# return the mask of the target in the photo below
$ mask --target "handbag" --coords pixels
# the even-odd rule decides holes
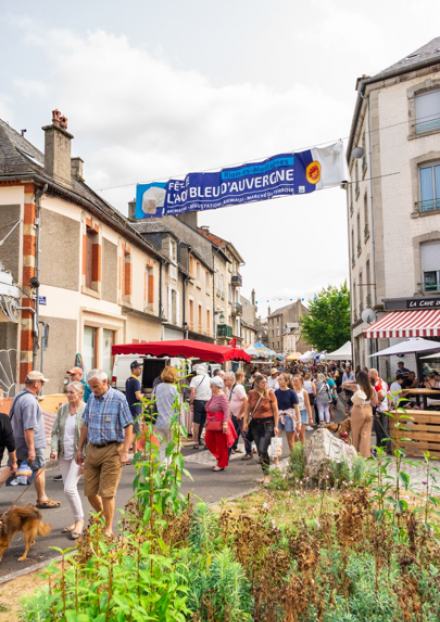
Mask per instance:
[[[220,421],[216,419],[208,419],[206,427],[206,431],[213,432],[222,432],[223,430],[223,423]]]

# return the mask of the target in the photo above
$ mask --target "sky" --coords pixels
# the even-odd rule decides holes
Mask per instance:
[[[69,120],[69,131],[73,134],[72,155],[83,157],[85,181],[125,215],[128,202],[134,198],[136,183],[144,183],[227,166],[348,138],[356,96],[356,77],[376,74],[440,34],[440,3],[436,0],[371,0],[366,4],[343,0],[160,0],[80,0],[67,4],[52,0],[0,1],[0,50],[2,61],[0,76],[0,117],[18,130],[27,129],[26,138],[43,150],[44,137],[41,127],[51,122],[51,111],[57,107]],[[248,296],[254,287],[261,315],[298,298],[308,299],[328,285],[340,285],[348,276],[347,210],[344,190],[334,188],[304,195],[199,213],[199,223],[233,243],[243,258],[243,295]]]

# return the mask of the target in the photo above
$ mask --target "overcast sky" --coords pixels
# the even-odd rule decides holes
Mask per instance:
[[[440,34],[440,0],[371,0],[366,4],[345,0],[157,0],[79,0],[69,4],[53,0],[12,2],[0,0],[1,55],[0,116],[18,130],[27,129],[26,137],[42,150],[43,144],[42,126],[51,122],[51,109],[58,108],[69,118],[69,130],[75,135],[71,153],[85,159],[85,181],[125,214],[136,184],[243,162],[348,137],[354,104],[356,78],[363,74],[374,75]],[[338,189],[201,213],[198,221],[232,242],[245,259],[243,293],[248,296],[255,287],[263,316],[269,303],[273,309],[299,297],[306,299],[328,284],[340,285],[348,275],[348,262],[345,193]]]

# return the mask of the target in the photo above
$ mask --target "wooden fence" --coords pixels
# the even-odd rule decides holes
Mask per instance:
[[[407,429],[401,430],[394,429],[402,413],[396,412],[391,413],[395,418],[390,418],[390,436],[393,440],[394,448],[399,444],[406,452],[408,456],[422,456],[424,451],[429,451],[432,456],[440,459],[440,412],[436,411],[422,411],[408,410],[406,414],[412,419],[403,419],[398,423]],[[399,440],[401,439],[411,439],[409,440]]]

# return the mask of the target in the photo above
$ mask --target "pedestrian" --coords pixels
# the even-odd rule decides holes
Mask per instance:
[[[298,398],[300,414],[300,424],[297,429],[299,440],[304,446],[306,437],[306,430],[307,426],[312,427],[313,423],[312,408],[309,394],[304,387],[304,383],[302,377],[299,375],[295,375],[292,380],[292,386]]]
[[[230,418],[230,408],[229,403],[224,391],[225,387],[223,379],[218,375],[210,379],[210,384],[212,392],[211,398],[206,405],[207,417],[207,426],[205,438],[206,446],[217,460],[217,464],[211,469],[215,472],[223,471],[228,466],[229,458],[229,453],[228,448],[232,446],[237,436],[234,427]]]
[[[47,509],[59,507],[61,502],[52,500],[46,495],[46,483],[44,451],[46,447],[46,438],[43,414],[38,402],[38,395],[48,380],[40,372],[33,370],[26,375],[25,382],[25,387],[15,396],[10,409],[10,416],[16,447],[16,452],[18,468],[25,460],[34,474],[34,482],[37,495],[36,507],[43,509]]]
[[[213,374],[213,377],[219,376],[224,382],[225,379],[225,373],[223,369],[216,369]]]
[[[278,412],[279,416],[278,421],[278,428],[280,432],[285,430],[290,452],[293,448],[295,441],[295,431],[298,431],[301,426],[301,417],[298,397],[296,393],[290,386],[290,379],[289,374],[281,373],[278,378],[279,388],[275,390],[275,394],[277,401]]]
[[[279,388],[278,377],[278,371],[275,367],[270,370],[270,375],[267,379],[267,387],[268,389],[272,389],[274,391]]]
[[[396,375],[408,376],[408,375],[410,372],[410,370],[406,368],[403,361],[399,361],[397,365]]]
[[[112,525],[115,506],[115,496],[121,475],[122,467],[126,465],[128,460],[128,453],[132,440],[133,421],[128,404],[123,394],[109,386],[107,373],[103,370],[95,369],[89,372],[87,379],[92,392],[83,414],[83,423],[76,458],[77,465],[84,464],[84,492],[95,512],[102,512],[105,522],[104,534],[109,538],[113,537]],[[83,450],[88,440],[87,454],[84,462]]]
[[[316,404],[318,411],[319,418],[319,422],[321,425],[330,423],[330,412],[329,408],[331,400],[331,396],[330,391],[325,374],[321,373],[317,373],[316,390]]]
[[[395,380],[391,383],[390,388],[390,394],[392,405],[394,408],[398,407],[401,397],[402,387],[404,380],[404,376],[400,374],[397,374]]]
[[[64,486],[64,491],[73,515],[74,523],[62,529],[63,533],[70,533],[73,540],[79,539],[84,527],[84,512],[77,486],[83,467],[76,463],[75,459],[78,448],[83,414],[86,406],[83,400],[84,392],[84,385],[79,381],[73,381],[67,386],[66,393],[68,402],[61,405],[58,409],[56,418],[52,428],[51,437],[51,448],[50,461],[59,460]]]
[[[90,387],[84,378],[84,373],[82,367],[75,366],[70,370],[65,373],[70,376],[70,382],[78,381],[82,383],[84,387],[84,391],[83,402],[87,403],[91,392]]]
[[[310,405],[313,409],[313,407],[315,403],[316,392],[316,388],[315,383],[310,373],[306,373],[304,376],[303,388],[305,389],[307,393],[309,398]]]
[[[237,435],[237,437],[234,443],[230,449],[230,453],[243,453],[238,447],[238,440],[243,431],[242,428],[242,421],[246,405],[248,400],[246,392],[243,386],[237,382],[236,375],[234,372],[228,372],[225,377],[226,395],[229,402],[232,422]],[[241,459],[246,460],[252,459],[252,445],[246,441],[245,434],[243,434],[243,439],[245,447],[245,456]]]
[[[130,365],[131,374],[127,380],[125,386],[126,390],[125,394],[133,420],[133,453],[136,457],[138,450],[138,444],[139,434],[141,430],[141,422],[142,406],[141,402],[142,398],[141,384],[139,379],[142,375],[143,369],[143,362],[135,360]]]
[[[329,406],[330,415],[331,421],[335,422],[335,414],[334,410],[337,405],[337,387],[333,372],[330,373],[327,379],[327,383],[329,387],[330,391],[330,396],[331,400]]]
[[[196,376],[191,380],[190,387],[190,408],[193,415],[193,438],[196,442],[192,449],[198,450],[203,447],[201,439],[206,419],[206,404],[211,398],[211,388],[207,370],[205,365],[198,365],[196,369]]]
[[[349,381],[342,384],[342,388],[351,392],[353,396],[353,404],[351,414],[351,429],[353,445],[356,451],[361,453],[364,458],[371,458],[371,434],[373,422],[373,407],[377,405],[377,399],[376,394],[369,380],[368,376],[365,372],[359,371],[355,382]]]
[[[0,467],[2,463],[5,449],[8,449],[9,459],[7,466],[0,472],[0,487],[2,487],[9,478],[16,473],[18,468],[16,454],[15,442],[11,423],[9,415],[5,413],[0,413]],[[4,399],[4,393],[2,388],[0,388],[0,409],[3,405]]]
[[[388,395],[389,391],[388,384],[379,377],[378,370],[374,368],[369,370],[368,376],[371,384],[372,384],[377,395],[377,408],[375,409],[373,423],[376,436],[376,445],[379,447],[383,447],[386,451],[388,443],[387,439],[389,438],[389,417],[387,413],[389,412]]]
[[[163,464],[169,464],[171,457],[166,455],[166,449],[172,435],[171,422],[174,416],[179,413],[179,404],[177,400],[178,394],[177,384],[178,380],[178,370],[171,366],[166,366],[161,374],[161,378],[162,382],[157,384],[153,391],[153,396],[156,398],[155,409],[158,415],[156,420],[154,429],[160,443],[159,450],[160,462]]]
[[[274,391],[267,388],[267,380],[265,376],[259,375],[254,376],[254,389],[249,392],[248,401],[244,415],[243,428],[245,431],[249,430],[250,437],[255,441],[263,473],[263,478],[257,482],[267,484],[270,480],[269,472],[270,466],[270,460],[268,452],[269,446],[273,437],[278,435],[278,421],[279,417],[278,413],[277,400]]]

